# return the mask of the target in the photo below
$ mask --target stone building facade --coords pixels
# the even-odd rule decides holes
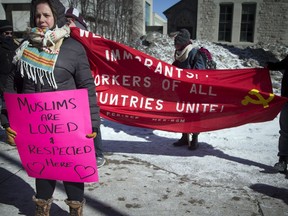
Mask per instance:
[[[216,42],[237,45],[249,45],[259,43],[280,43],[288,45],[288,0],[203,0],[182,0],[163,12],[168,21],[168,33],[176,31],[182,28],[186,28],[191,32],[192,39],[207,40],[212,42]]]

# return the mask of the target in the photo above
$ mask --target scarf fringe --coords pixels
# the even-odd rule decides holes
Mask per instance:
[[[16,54],[13,58],[13,59],[12,63],[16,65],[17,63],[21,58],[24,51],[28,46],[29,45],[29,41],[25,41],[18,47],[20,48],[17,48],[15,52],[16,52]]]
[[[26,72],[28,79],[32,79],[37,85],[37,82],[38,78],[40,82],[43,86],[44,84],[44,80],[43,78],[45,77],[49,85],[53,87],[53,89],[57,89],[58,87],[55,80],[54,74],[47,70],[45,70],[41,68],[36,67],[21,59],[18,63],[19,63],[20,73],[23,78]]]
[[[26,74],[28,78],[32,80],[36,85],[38,81],[44,86],[44,79],[46,79],[49,85],[54,89],[58,89],[54,75],[54,69],[59,53],[60,48],[64,38],[70,37],[70,29],[68,25],[64,25],[61,29],[56,27],[54,30],[45,30],[37,28],[33,28],[28,31],[30,38],[22,43],[20,47],[16,50],[16,54],[13,59],[13,63],[17,66],[20,71],[22,78]],[[40,68],[41,62],[35,61],[33,57],[31,58],[30,54],[36,56],[40,59],[49,59],[54,63],[52,67],[44,63],[42,68],[41,66]],[[23,51],[27,49],[29,54],[28,55]],[[35,45],[39,45],[39,46],[35,51]],[[45,55],[41,55],[41,52],[46,53]],[[47,66],[51,68],[47,71]],[[33,44],[34,46],[30,46]]]

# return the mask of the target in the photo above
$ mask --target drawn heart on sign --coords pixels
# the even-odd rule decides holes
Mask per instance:
[[[84,179],[89,177],[95,174],[96,172],[96,170],[92,167],[90,166],[76,165],[74,168],[75,171],[80,178],[80,179]]]
[[[41,175],[45,167],[42,163],[38,162],[31,162],[33,163],[28,163],[27,166],[29,169],[31,171],[37,174]]]

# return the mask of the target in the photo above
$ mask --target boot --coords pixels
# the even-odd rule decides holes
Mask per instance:
[[[42,199],[38,199],[34,196],[33,195],[32,200],[35,202],[36,206],[35,216],[49,216],[50,214],[50,210],[53,200],[52,198],[47,200]]]
[[[189,138],[190,134],[188,133],[182,133],[182,137],[177,141],[174,143],[172,144],[176,147],[177,147],[185,145],[189,145]]]
[[[279,162],[277,162],[274,166],[275,169],[280,173],[286,173],[287,171],[287,161],[288,161],[286,156],[280,156],[279,158]]]
[[[192,136],[192,140],[189,144],[188,149],[190,150],[194,150],[198,149],[199,145],[198,141],[198,137],[199,133],[193,133]]]
[[[70,216],[83,216],[83,207],[86,201],[84,198],[82,202],[76,201],[65,200],[65,202],[69,207]]]

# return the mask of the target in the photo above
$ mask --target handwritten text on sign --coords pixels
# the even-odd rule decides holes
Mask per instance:
[[[7,106],[10,124],[12,129],[16,131],[17,135],[15,139],[22,163],[29,176],[39,178],[78,182],[93,182],[98,181],[98,177],[93,140],[86,138],[86,134],[91,133],[91,122],[87,90],[83,89],[80,90],[59,91],[47,93],[21,94],[13,94],[7,93],[4,95]]]

